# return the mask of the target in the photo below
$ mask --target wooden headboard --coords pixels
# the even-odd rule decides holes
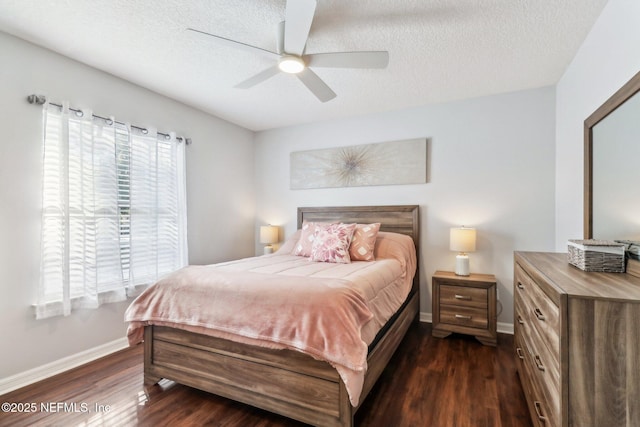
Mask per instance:
[[[380,231],[393,232],[408,235],[413,239],[416,249],[417,257],[419,253],[419,240],[420,236],[419,215],[419,205],[397,205],[395,206],[358,206],[336,207],[299,207],[297,214],[297,229],[301,228],[303,221],[320,222],[367,223],[373,223],[377,222],[381,223]],[[414,279],[414,288],[419,288],[419,274],[417,270]]]

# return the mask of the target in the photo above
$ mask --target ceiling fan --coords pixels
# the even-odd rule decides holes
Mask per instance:
[[[286,5],[285,20],[278,25],[276,52],[272,51],[188,27],[188,31],[212,37],[218,42],[248,51],[261,54],[276,60],[276,64],[238,84],[234,87],[244,89],[252,87],[266,80],[280,72],[284,72],[295,75],[320,101],[325,102],[337,97],[333,90],[309,68],[311,67],[350,68],[386,68],[389,61],[388,51],[337,52],[329,53],[306,54],[305,49],[316,8],[316,0],[288,0]]]

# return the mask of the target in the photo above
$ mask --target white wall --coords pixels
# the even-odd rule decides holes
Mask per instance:
[[[419,263],[422,290],[421,312],[431,313],[431,276],[436,269],[454,270],[455,255],[448,250],[449,228],[461,224],[478,227],[477,252],[470,255],[472,272],[496,274],[499,282],[499,290],[504,309],[498,321],[512,323],[513,313],[512,286],[514,250],[552,250],[554,240],[554,88],[547,87],[539,89],[314,124],[264,131],[256,134],[256,176],[257,226],[269,223],[283,226],[287,237],[296,229],[296,207],[301,206],[419,204],[421,211],[421,251]],[[414,138],[425,137],[430,140],[428,158],[429,180],[428,184],[392,186],[305,190],[289,190],[289,154],[297,151]],[[256,253],[262,249],[257,244]]]
[[[583,238],[583,121],[640,70],[640,0],[610,0],[603,10],[572,62],[557,85],[556,94],[556,249],[566,251],[566,240],[573,238]]]
[[[249,131],[129,83],[0,32],[0,126],[2,133],[0,146],[0,379],[29,370],[124,337],[126,329],[123,317],[127,302],[106,305],[96,310],[80,311],[69,316],[35,321],[30,305],[35,302],[36,288],[39,278],[39,252],[41,201],[40,180],[41,144],[41,108],[27,103],[26,96],[32,93],[44,94],[54,101],[68,100],[75,106],[92,108],[98,114],[110,115],[139,125],[154,125],[165,131],[173,130],[194,140],[187,150],[187,182],[190,263],[208,263],[251,255],[254,251],[253,133]]]

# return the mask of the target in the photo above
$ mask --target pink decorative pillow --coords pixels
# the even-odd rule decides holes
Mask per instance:
[[[315,230],[315,235],[312,246],[310,261],[316,261],[336,263],[350,263],[349,247],[357,224],[327,224],[325,225],[316,225]]]
[[[380,227],[380,223],[374,223],[370,224],[357,224],[351,243],[349,250],[350,259],[358,261],[371,261],[375,260],[374,253],[375,244]]]
[[[310,257],[311,255],[313,241],[314,239],[315,229],[317,225],[325,225],[329,223],[315,222],[311,222],[303,221],[300,237],[293,250],[292,253],[294,255],[306,257]]]

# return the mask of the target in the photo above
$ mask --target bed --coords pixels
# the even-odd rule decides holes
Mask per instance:
[[[151,387],[163,378],[251,405],[317,426],[352,426],[354,415],[382,372],[419,311],[419,275],[416,270],[408,295],[401,306],[378,332],[365,350],[366,368],[357,399],[353,400],[353,391],[345,385],[343,371],[336,368],[335,363],[329,363],[292,349],[269,348],[244,342],[163,325],[150,324],[144,326],[144,384]],[[390,232],[410,236],[417,254],[419,234],[418,206],[395,206],[323,207],[298,208],[298,229],[306,222],[380,223],[381,234]]]

